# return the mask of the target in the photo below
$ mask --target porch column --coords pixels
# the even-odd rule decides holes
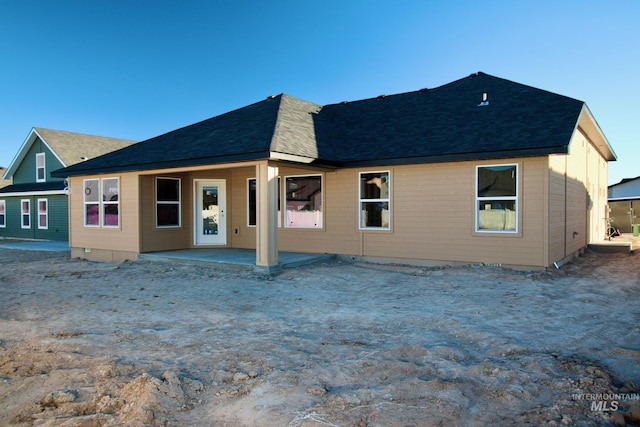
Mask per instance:
[[[256,164],[256,196],[257,202],[256,211],[256,265],[260,267],[266,267],[267,269],[278,266],[277,231],[277,220],[278,168],[270,165],[266,162]]]

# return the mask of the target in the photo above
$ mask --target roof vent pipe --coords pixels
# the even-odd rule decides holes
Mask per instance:
[[[482,101],[477,105],[481,107],[485,106],[488,106],[489,104],[488,97],[488,93],[486,92],[484,92],[482,96]]]

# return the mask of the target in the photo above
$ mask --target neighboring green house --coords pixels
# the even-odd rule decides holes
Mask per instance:
[[[68,200],[65,179],[52,177],[50,172],[132,145],[134,141],[125,140],[38,128],[33,128],[10,165],[4,172],[2,178],[9,181],[7,186],[0,188],[0,237],[7,237],[29,239],[68,240],[69,231],[68,220]]]

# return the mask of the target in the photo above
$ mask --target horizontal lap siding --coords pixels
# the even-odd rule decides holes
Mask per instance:
[[[5,219],[6,227],[0,229],[0,236],[30,239],[59,240],[64,241],[68,240],[68,220],[67,195],[45,195],[43,196],[24,196],[1,198],[6,201],[6,214]],[[37,227],[39,223],[38,208],[38,199],[43,199],[47,200],[47,228],[42,229]],[[30,200],[30,228],[24,229],[21,226],[22,217],[21,212],[21,200]]]
[[[392,210],[393,234],[386,235],[365,233],[365,255],[438,260],[456,260],[465,244],[471,237],[473,197],[473,173],[460,173],[465,168],[460,164],[450,164],[416,165],[395,169],[393,176],[393,206]]]
[[[0,236],[7,237],[11,237],[27,239],[31,239],[35,238],[34,228],[37,227],[36,218],[34,214],[35,205],[35,199],[30,196],[25,196],[23,197],[7,197],[2,199],[5,200],[5,227],[0,229]],[[27,229],[22,228],[21,200],[26,199],[30,200],[31,206],[31,227]]]
[[[247,214],[248,202],[248,178],[256,178],[256,167],[236,168],[231,171],[230,186],[227,197],[231,207],[230,224],[230,233],[228,238],[230,246],[237,248],[244,248],[253,249],[256,245],[256,230],[255,226],[248,226]]]
[[[94,227],[85,227],[83,213],[84,206],[83,193],[83,177],[70,177],[70,208],[69,215],[72,226],[70,232],[70,245],[75,248],[99,248],[108,251],[117,251],[133,253],[139,253],[139,221],[138,176],[134,173],[116,174],[94,176],[90,178],[120,178],[119,198],[120,226],[116,228]]]
[[[601,240],[604,233],[604,208],[606,204],[607,162],[579,129],[574,134],[569,147],[569,154],[550,156],[549,201],[549,238],[550,244],[549,263],[561,260],[579,251],[592,241]]]
[[[66,195],[53,195],[44,197],[35,197],[32,207],[33,217],[33,226],[35,230],[35,235],[37,239],[68,241],[68,201]],[[48,212],[48,225],[46,229],[38,229],[38,208],[37,204],[39,199],[46,199]]]
[[[566,207],[565,203],[566,195],[566,179],[565,181],[567,155],[554,155],[549,157],[549,225],[549,263],[565,258],[565,249],[566,231],[565,227],[566,215]]]
[[[569,156],[567,156],[567,205],[566,238],[566,255],[567,255],[580,249],[586,245],[587,219],[587,188],[588,182],[587,153],[589,149],[589,145],[585,138],[577,131],[571,142]]]
[[[520,233],[503,235],[475,233],[475,175],[477,162],[463,162],[406,166],[350,169],[323,173],[324,213],[324,230],[280,228],[278,249],[308,252],[324,252],[348,255],[406,259],[493,263],[541,266],[545,264],[545,204],[547,163],[545,157],[489,162],[495,164],[518,162],[521,176],[520,207]],[[383,171],[390,170],[392,185],[391,231],[358,230],[358,194],[359,172]],[[296,169],[280,168],[280,175],[311,174],[315,172]]]
[[[141,222],[141,252],[158,251],[178,249],[187,247],[191,244],[192,212],[192,187],[189,173],[168,174],[157,175],[140,177],[141,195],[141,205],[140,205],[142,221]],[[181,218],[181,225],[178,227],[162,228],[156,228],[156,202],[155,198],[156,192],[156,177],[173,178],[179,178],[181,181],[181,192],[180,196],[181,202],[180,210]]]
[[[323,208],[323,229],[306,229],[286,227],[279,228],[278,243],[279,249],[285,251],[315,252],[322,253],[333,253],[349,255],[358,255],[360,251],[360,235],[358,231],[357,202],[358,198],[357,188],[359,176],[356,171],[350,169],[335,171],[323,171],[286,167],[280,167],[279,171],[282,181],[281,189],[282,193],[282,210],[285,215],[285,209],[284,179],[288,176],[322,174]]]
[[[401,257],[448,261],[500,263],[507,264],[537,264],[541,262],[543,216],[542,201],[544,190],[541,184],[542,161],[531,159],[520,162],[522,181],[519,203],[522,215],[520,236],[475,233],[475,184],[476,162],[466,162],[406,167],[395,172],[394,191],[394,235],[387,239],[386,245],[379,236],[366,240],[371,244],[366,246],[372,256],[383,256],[383,252]],[[497,161],[491,163],[509,163],[510,161]]]

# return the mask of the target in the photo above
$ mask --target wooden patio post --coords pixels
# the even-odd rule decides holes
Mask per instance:
[[[262,162],[256,165],[257,218],[256,219],[256,265],[259,267],[266,267],[268,270],[277,268],[279,262],[278,258],[277,239],[277,221],[278,171],[278,167],[272,166],[267,162]]]

